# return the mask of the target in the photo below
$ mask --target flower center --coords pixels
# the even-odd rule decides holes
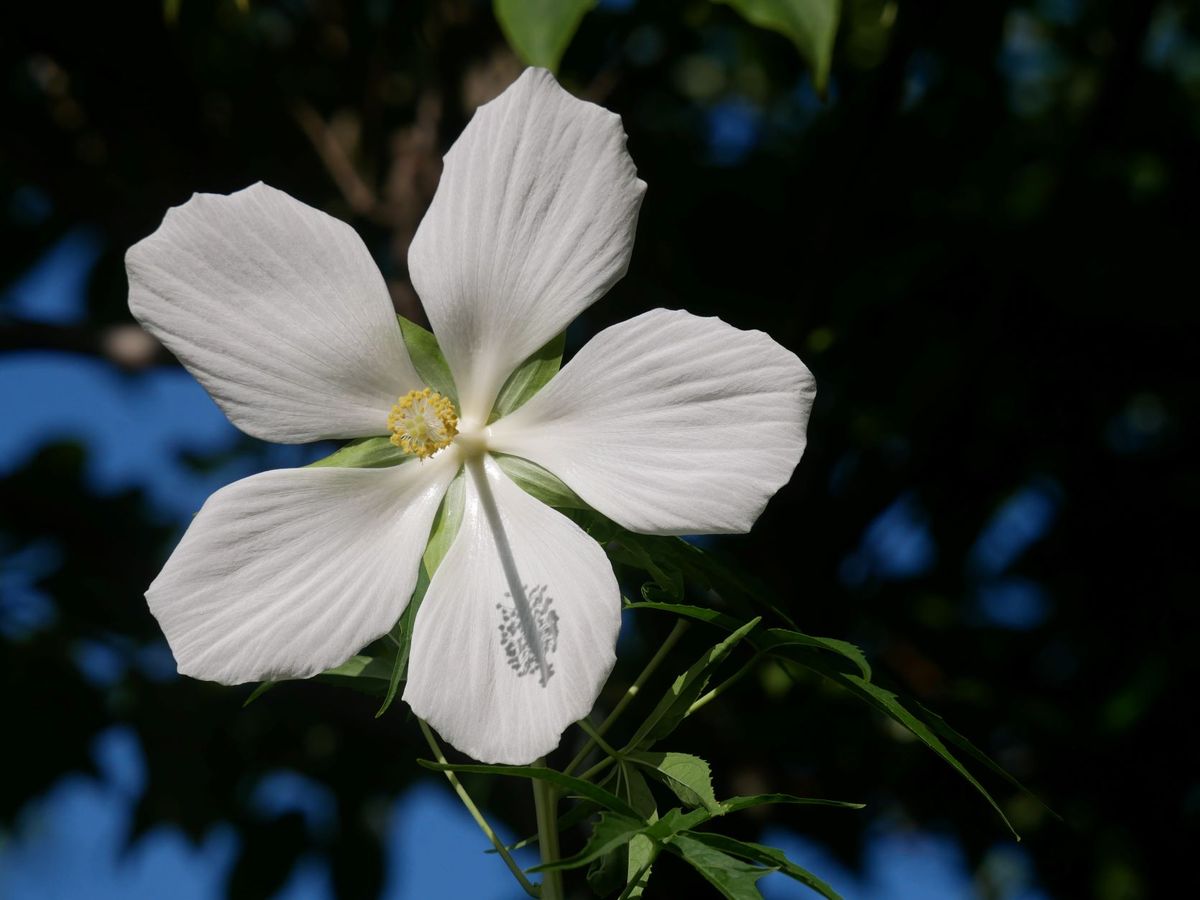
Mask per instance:
[[[389,413],[387,423],[391,433],[390,442],[407,453],[425,459],[450,444],[458,432],[458,419],[452,401],[427,387],[421,390],[411,391],[399,399]]]

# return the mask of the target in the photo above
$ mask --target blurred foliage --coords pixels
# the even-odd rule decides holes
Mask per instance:
[[[681,307],[768,332],[807,360],[821,386],[804,461],[750,536],[722,540],[722,549],[751,566],[805,632],[844,637],[867,649],[878,671],[953,723],[1066,816],[1062,824],[997,780],[989,782],[1032,852],[1040,881],[1053,895],[1121,899],[1191,893],[1200,789],[1193,765],[1199,582],[1189,546],[1200,499],[1192,446],[1200,389],[1194,365],[1194,211],[1200,196],[1200,12],[1185,3],[1064,0],[958,3],[844,2],[826,103],[794,46],[722,4],[647,0],[601,4],[584,17],[559,69],[568,87],[622,114],[647,195],[630,275],[568,335],[568,353],[598,328],[655,306]],[[521,69],[486,2],[313,2],[136,4],[21,4],[8,10],[0,39],[6,122],[0,133],[1,278],[7,285],[75,225],[102,233],[105,251],[89,283],[88,324],[64,327],[0,318],[0,347],[103,356],[132,372],[171,362],[162,352],[119,354],[111,337],[129,323],[122,253],[194,190],[232,191],[260,178],[354,223],[377,255],[402,315],[423,319],[404,269],[408,243],[437,183],[442,154],[478,104],[497,94]],[[318,685],[281,685],[243,711],[244,692],[149,674],[133,662],[162,639],[141,598],[183,523],[164,525],[139,493],[99,494],[84,476],[83,451],[57,443],[0,482],[0,551],[54,544],[56,563],[36,578],[56,607],[46,628],[2,639],[9,763],[0,816],[6,822],[64,772],[89,767],[89,738],[115,722],[131,725],[144,746],[149,771],[132,838],[165,821],[196,837],[227,821],[243,836],[230,896],[261,897],[282,883],[300,853],[325,854],[342,897],[370,897],[381,882],[380,809],[419,772],[420,739],[400,703],[375,720],[377,701]],[[722,796],[777,791],[866,800],[874,816],[954,830],[989,894],[987,854],[1009,838],[970,787],[922,747],[817,680],[792,683],[769,666],[680,726],[675,749],[703,749]],[[263,818],[248,800],[258,777],[285,767],[333,788],[338,827],[314,832],[295,817]],[[603,706],[609,706],[665,635],[666,619],[637,618]],[[1053,510],[1050,527],[1006,556],[993,537],[1031,495]],[[1045,604],[1034,620],[1008,628],[990,612],[997,588],[1035,583]],[[526,785],[514,782],[478,799],[522,834],[534,830]],[[869,817],[823,817],[818,838],[852,861]],[[112,684],[84,677],[79,649],[99,644],[130,663]],[[655,881],[682,895],[705,885],[667,856],[655,863]],[[780,809],[740,821],[738,839],[753,840],[768,820],[805,830],[813,819]],[[239,453],[258,460],[262,449],[247,438]]]

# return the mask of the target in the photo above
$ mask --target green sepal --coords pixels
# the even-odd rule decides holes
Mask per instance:
[[[381,436],[356,439],[349,442],[328,456],[309,464],[308,467],[377,468],[396,466],[405,462],[415,459],[391,443],[388,437]]]
[[[533,353],[511,374],[500,390],[489,418],[489,423],[509,414],[519,408],[547,384],[560,369],[565,343],[565,332],[562,332]]]
[[[402,316],[397,317],[404,341],[415,370],[426,386],[453,401],[457,409],[461,408],[452,373],[434,334],[428,330]]]
[[[586,503],[558,478],[540,465],[520,457],[499,453],[492,453],[492,457],[504,472],[517,484],[533,497],[557,509],[572,509],[583,510],[588,508]]]

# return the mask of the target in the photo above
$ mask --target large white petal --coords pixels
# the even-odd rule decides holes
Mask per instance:
[[[556,748],[566,727],[589,713],[615,661],[614,648],[620,624],[620,594],[611,566],[599,545],[566,517],[523,492],[488,459],[484,476],[481,463],[470,465],[463,521],[454,543],[435,574],[416,617],[404,699],[449,742],[468,755],[488,763],[526,764]]]
[[[270,471],[230,484],[209,498],[147,593],[148,603],[167,638],[182,674],[226,684],[311,676],[341,663],[393,626],[409,601],[436,509],[456,469],[453,455],[381,469],[314,468]]]
[[[644,187],[625,148],[625,136],[619,116],[567,94],[545,69],[528,69],[501,96],[480,108],[447,154],[439,187],[409,249],[410,275],[453,372],[466,417],[485,420],[500,387],[514,368],[555,335],[626,273]]]
[[[717,319],[658,309],[606,329],[592,339],[545,388],[514,413],[492,425],[491,448],[530,459],[556,474],[589,504],[628,529],[643,533],[670,534],[748,532],[772,494],[788,481],[804,450],[807,419],[816,392],[812,375],[799,359],[762,332],[739,330]]]
[[[420,386],[404,345],[384,281],[361,239],[349,225],[260,183],[230,195],[198,194],[167,214],[158,230],[129,249],[126,258],[132,314],[180,359],[240,429],[262,439],[290,443],[337,437],[356,437],[386,434],[386,417],[397,396]]]

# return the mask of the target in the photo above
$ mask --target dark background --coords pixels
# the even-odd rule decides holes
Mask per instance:
[[[889,3],[846,0],[828,99],[820,101],[793,46],[717,5],[647,1],[605,4],[587,17],[559,72],[568,88],[620,113],[647,193],[630,275],[570,331],[571,348],[607,324],[656,306],[679,307],[768,332],[811,366],[820,385],[805,459],[750,535],[720,545],[757,575],[804,630],[860,643],[888,682],[946,717],[1062,814],[1062,822],[998,779],[986,780],[1017,827],[1044,895],[1118,900],[1193,893],[1200,789],[1196,771],[1197,580],[1193,548],[1200,483],[1190,460],[1196,408],[1196,206],[1200,191],[1200,13],[1178,2]],[[176,678],[142,596],[204,492],[157,499],[139,479],[96,474],[106,411],[37,377],[63,363],[134,397],[176,363],[131,327],[122,254],[194,191],[232,191],[260,178],[353,223],[375,253],[404,315],[422,318],[403,263],[409,239],[437,183],[441,157],[477,104],[498,93],[520,70],[485,3],[14,4],[0,24],[4,122],[0,132],[0,389],[10,433],[0,445],[0,670],[5,697],[0,827],[20,836],[22,811],[70,772],[93,769],[95,738],[118,724],[139,743],[146,768],[128,840],[171,824],[196,841],[228,822],[240,838],[227,886],[232,897],[271,895],[300,859],[325,859],[340,897],[372,897],[384,882],[378,807],[423,775],[411,760],[427,752],[401,704],[376,721],[373,700],[317,684],[284,685],[243,711],[241,691]],[[779,824],[821,843],[852,866],[881,827],[953,835],[982,896],[1012,896],[993,870],[1009,835],[983,800],[942,762],[854,700],[816,682],[790,686],[766,666],[678,733],[677,747],[711,759],[720,795],[766,788],[868,801],[867,813],[785,814],[722,824],[743,837]],[[310,460],[221,431],[219,439],[167,441],[146,456],[211,488],[257,469]],[[268,816],[252,802],[255,778],[283,768],[331,788],[336,825],[317,829],[296,811]],[[17,289],[38,263],[43,274],[89,253],[75,311],[46,311]],[[628,622],[608,706],[670,625],[650,616]],[[526,786],[479,783],[493,815],[521,834],[533,829]],[[693,889],[687,873],[665,862],[656,873],[658,897]],[[20,431],[30,405],[60,426]]]

